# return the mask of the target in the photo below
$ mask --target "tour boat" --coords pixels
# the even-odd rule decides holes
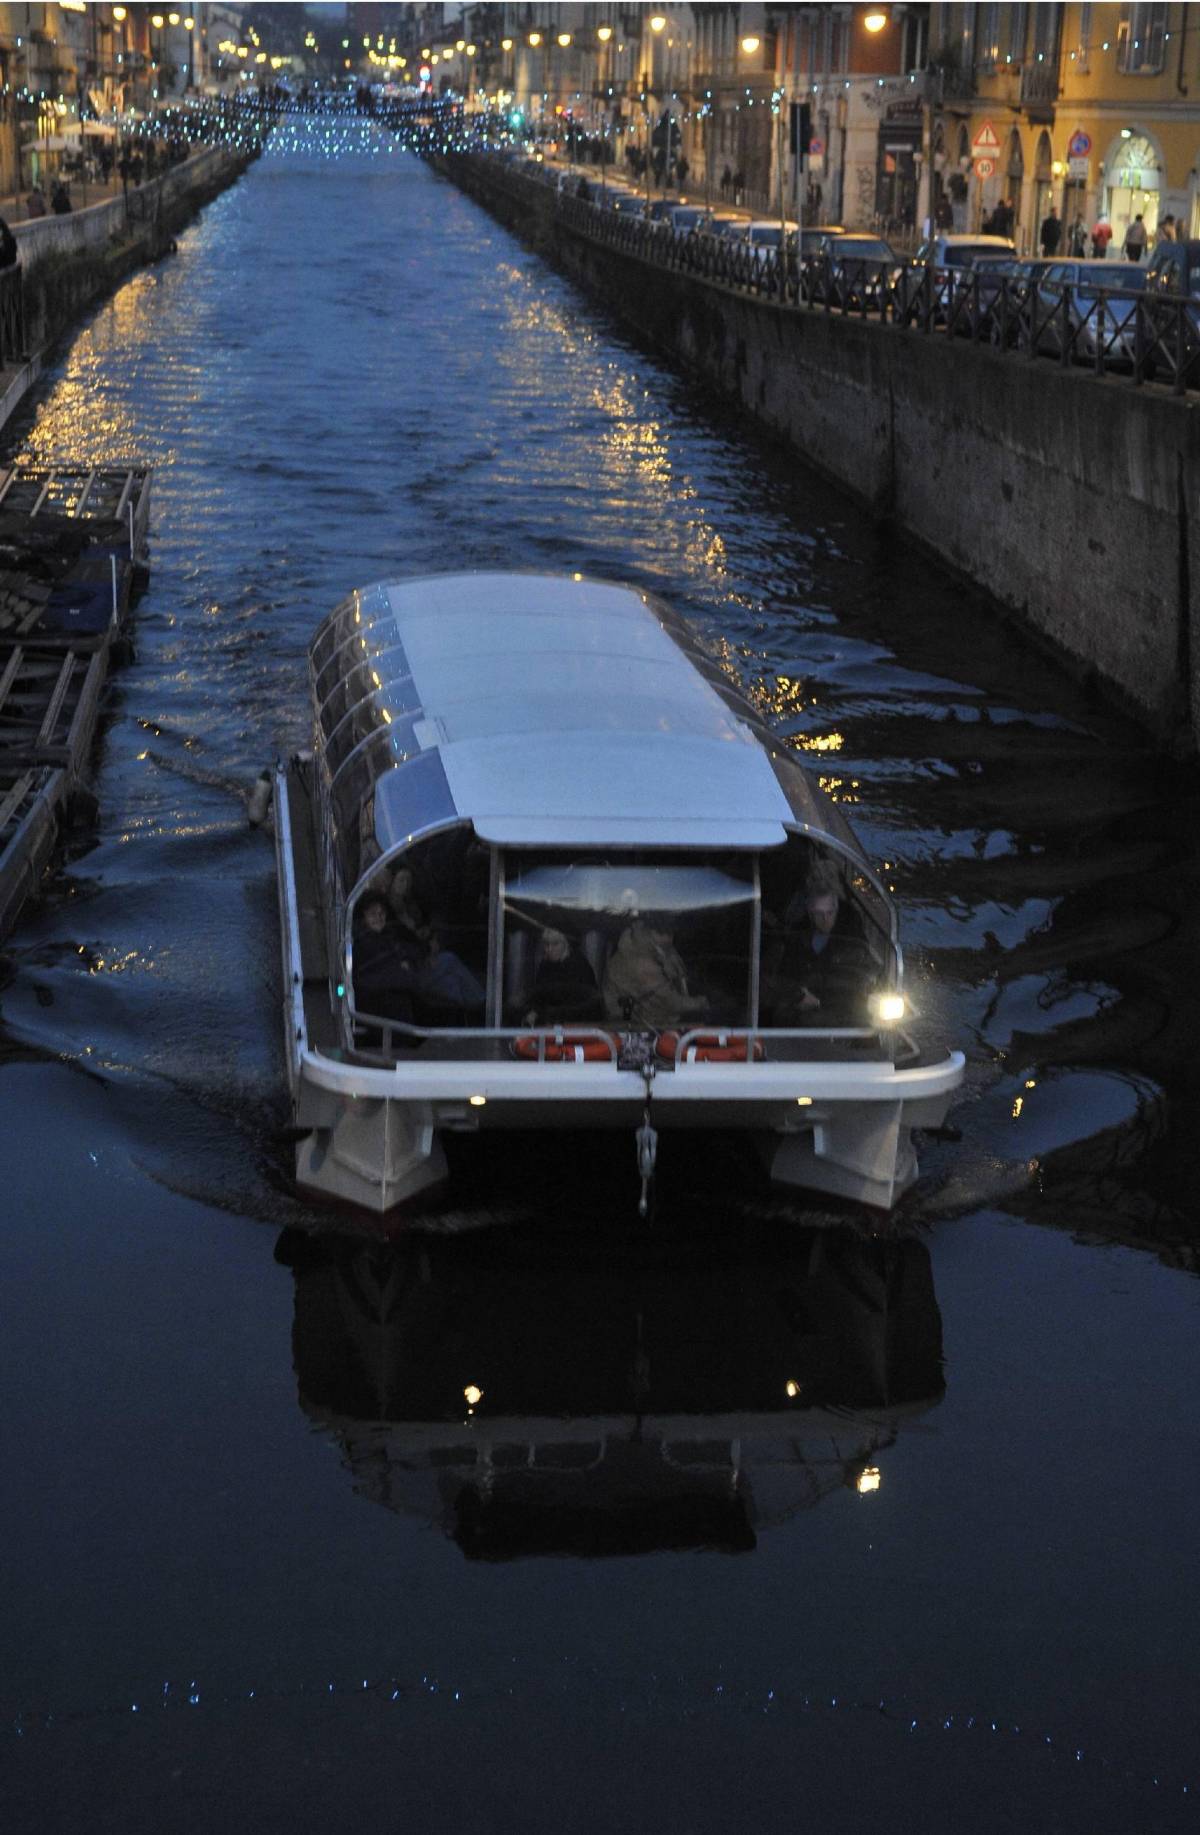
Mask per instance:
[[[896,913],[886,886],[841,813],[669,607],[646,591],[576,575],[479,571],[386,581],[352,592],[319,626],[309,652],[315,718],[312,747],[276,770],[274,784],[287,1043],[299,1189],[383,1215],[446,1178],[446,1134],[560,1128],[626,1130],[636,1148],[644,1204],[660,1133],[736,1130],[754,1141],[774,1181],[888,1209],[916,1176],[913,1130],[939,1127],[964,1071],[962,1053],[915,1042],[908,1024]]]

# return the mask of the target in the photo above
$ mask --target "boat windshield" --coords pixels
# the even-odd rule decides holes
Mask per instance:
[[[505,862],[504,957],[501,1010],[504,1025],[607,1024],[655,1031],[709,1023],[734,1027],[751,1024],[757,909],[755,862],[751,856],[649,862],[644,856],[581,860],[509,854]]]

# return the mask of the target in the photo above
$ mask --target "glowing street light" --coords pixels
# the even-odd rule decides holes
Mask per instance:
[[[876,8],[867,11],[863,19],[863,26],[868,33],[877,34],[886,28],[889,23],[888,13],[880,9]]]
[[[741,39],[741,47],[742,51],[749,55],[757,51],[760,46],[760,40],[757,36],[749,35]]]

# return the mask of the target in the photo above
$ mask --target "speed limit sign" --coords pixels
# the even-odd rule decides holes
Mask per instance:
[[[978,177],[985,180],[993,176],[996,170],[996,162],[991,158],[986,156],[975,159],[975,170]]]

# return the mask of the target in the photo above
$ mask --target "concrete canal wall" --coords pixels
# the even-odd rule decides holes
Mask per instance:
[[[1196,750],[1200,728],[1200,403],[1185,397],[947,338],[765,301],[592,240],[562,220],[551,187],[508,173],[495,161],[463,155],[444,162],[448,175],[605,302],[636,330],[749,413],[758,424],[990,595],[1110,688],[1172,749]]]
[[[128,194],[69,213],[11,225],[18,244],[23,286],[25,338],[29,361],[22,372],[6,377],[0,391],[0,426],[39,374],[42,353],[92,305],[135,268],[165,253],[178,231],[206,204],[240,176],[254,155],[214,146],[200,151],[154,180],[130,189]]]

